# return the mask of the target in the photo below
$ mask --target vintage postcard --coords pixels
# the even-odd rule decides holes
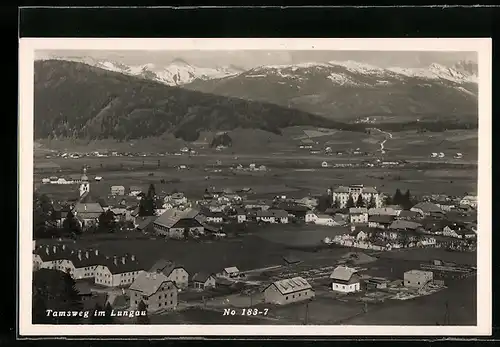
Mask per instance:
[[[252,336],[321,335],[326,336],[491,335],[491,39],[32,39],[20,39],[19,330],[20,336]]]

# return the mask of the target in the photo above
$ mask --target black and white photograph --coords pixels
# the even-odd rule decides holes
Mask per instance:
[[[19,308],[21,335],[166,335],[170,336],[211,335],[488,335],[491,331],[491,41],[487,39],[20,39],[20,157]]]

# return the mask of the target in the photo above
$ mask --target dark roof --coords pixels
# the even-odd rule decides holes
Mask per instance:
[[[418,212],[407,210],[403,210],[399,213],[398,217],[405,218],[415,218],[419,215]]]
[[[205,283],[211,276],[215,277],[213,274],[209,273],[199,272],[201,273],[197,273],[192,277],[192,281],[194,282],[198,282]]]
[[[116,274],[137,271],[143,271],[144,267],[136,260],[132,260],[127,256],[123,256],[121,257],[116,257],[116,264],[115,261],[115,257],[106,257],[104,263],[99,265],[107,267],[112,274]],[[125,258],[125,262],[123,264],[122,259]]]
[[[174,269],[180,268],[184,268],[184,267],[169,260],[161,259],[160,259],[153,265],[149,271],[150,272],[154,273],[156,272],[160,272],[167,276],[169,276]]]
[[[144,217],[138,217],[137,224],[138,224],[137,229],[142,230],[146,228],[154,222],[158,217],[156,216],[148,216]]]
[[[295,264],[301,262],[301,259],[293,255],[286,255],[288,256],[283,256],[283,260],[288,264]]]
[[[199,215],[199,211],[195,209],[177,210],[179,209],[171,209],[166,211],[160,216],[155,220],[155,224],[163,226],[167,228],[171,228],[173,226],[182,219],[194,219]]]
[[[372,215],[371,217],[370,215],[368,221],[371,222],[381,223],[385,224],[389,224],[393,222],[394,221],[394,217],[389,215]]]

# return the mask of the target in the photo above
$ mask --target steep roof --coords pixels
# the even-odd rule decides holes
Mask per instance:
[[[184,267],[179,264],[177,264],[172,261],[164,259],[160,259],[153,265],[149,271],[151,273],[156,273],[156,272],[160,273],[160,272],[167,276],[169,276],[173,270],[178,268],[182,268]]]
[[[343,266],[337,266],[334,270],[330,276],[330,279],[344,281],[349,281],[353,275],[357,272],[357,270],[349,267]]]
[[[421,202],[412,207],[412,209],[420,209],[424,212],[440,212],[442,211],[440,207],[437,205],[433,203],[429,202]]]
[[[157,273],[143,272],[134,281],[129,288],[131,290],[138,291],[145,295],[149,297],[150,296],[156,293],[163,283],[167,282],[174,286],[173,282],[169,280],[167,276],[162,273]]]
[[[154,222],[158,217],[156,216],[148,216],[144,217],[139,217],[137,229],[142,230],[144,229]]]
[[[238,268],[233,266],[234,267],[230,267],[224,268],[224,271],[230,274],[233,273],[238,273],[239,271],[239,269]]]
[[[397,220],[393,222],[392,222],[390,226],[388,227],[391,229],[407,229],[414,230],[422,226],[420,223],[418,223],[410,221],[401,220]]]
[[[418,212],[407,210],[403,210],[399,213],[398,217],[403,218],[416,218],[418,216]]]
[[[312,289],[311,285],[304,278],[300,277],[293,277],[295,278],[285,279],[273,282],[270,286],[275,286],[282,295],[286,295],[308,289]]]
[[[215,277],[214,275],[210,273],[200,272],[193,275],[192,280],[194,282],[199,282],[204,283],[211,277]]]
[[[126,256],[120,257],[116,257],[116,264],[115,261],[115,257],[111,257],[107,256],[104,261],[101,265],[107,267],[109,271],[113,274],[127,273],[128,272],[143,271],[144,267],[136,260],[132,260],[130,257]],[[122,260],[125,259],[125,262]]]
[[[370,215],[368,221],[371,222],[388,224],[392,223],[394,220],[394,216],[388,215],[372,215],[371,217]]]
[[[166,211],[160,216],[156,219],[154,223],[165,227],[170,228],[176,224],[176,223],[182,219],[194,219],[198,216],[199,212],[198,210],[189,208],[190,209],[183,210],[175,209],[171,209]]]
[[[84,202],[79,202],[74,206],[74,211],[79,214],[82,213],[99,213],[99,214],[103,212],[103,209],[99,203],[95,202],[86,203]]]
[[[348,187],[341,186],[337,187],[337,188],[333,190],[333,192],[338,193],[349,193],[349,189]]]

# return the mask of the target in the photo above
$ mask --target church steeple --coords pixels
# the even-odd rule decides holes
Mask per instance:
[[[81,182],[79,190],[80,192],[80,196],[81,198],[84,194],[88,194],[90,190],[90,184],[88,178],[86,174],[87,170],[87,169],[84,165],[83,172],[81,179],[82,183]]]

